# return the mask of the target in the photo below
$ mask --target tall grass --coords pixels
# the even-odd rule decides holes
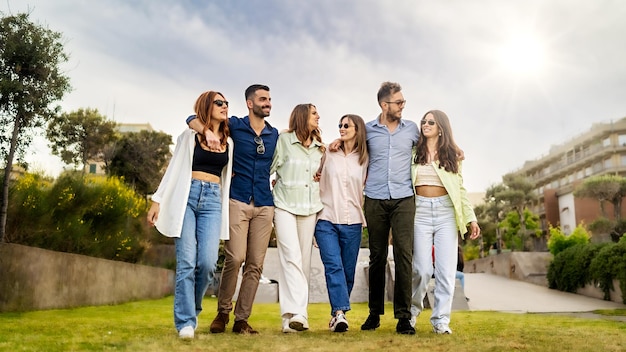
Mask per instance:
[[[278,304],[256,304],[249,322],[261,334],[253,336],[240,336],[228,331],[222,334],[210,334],[208,328],[215,314],[216,298],[205,298],[204,311],[200,316],[200,325],[193,341],[179,340],[172,323],[173,297],[158,300],[143,301],[111,306],[89,307],[75,309],[39,311],[20,313],[0,313],[0,351],[218,351],[361,351],[596,351],[626,351],[626,323],[607,319],[592,319],[558,315],[520,314],[509,313],[453,311],[451,327],[455,332],[451,335],[435,335],[431,330],[428,310],[418,319],[416,336],[396,335],[392,306],[388,304],[379,329],[375,331],[360,331],[359,327],[367,316],[367,304],[353,304],[353,310],[347,314],[350,324],[350,331],[341,334],[328,332],[329,308],[327,304],[310,304],[309,309],[310,331],[296,334],[283,334],[280,330],[281,323]],[[604,314],[624,315],[626,311],[609,311]],[[232,316],[228,329],[232,328]]]

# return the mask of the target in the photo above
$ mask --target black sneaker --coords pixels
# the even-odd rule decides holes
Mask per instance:
[[[414,335],[415,333],[415,329],[411,326],[410,321],[410,319],[406,318],[400,318],[398,321],[396,328],[396,332],[400,334],[405,334]]]
[[[366,320],[361,326],[361,330],[374,330],[380,326],[380,316],[376,314],[369,314],[368,318]]]

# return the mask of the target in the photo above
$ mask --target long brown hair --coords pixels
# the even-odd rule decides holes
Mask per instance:
[[[215,91],[207,91],[199,95],[196,101],[194,107],[197,119],[202,123],[204,127],[203,131],[210,130],[215,133],[218,131],[214,131],[210,121],[215,104],[213,102],[216,96],[220,96],[225,100],[224,96],[222,93]],[[230,135],[230,131],[228,125],[228,118],[225,121],[221,122],[218,129],[222,134],[220,142],[223,147],[227,144],[227,140]],[[206,139],[203,133],[199,135],[200,141],[202,145],[206,146]]]
[[[310,137],[315,140],[323,144],[320,149],[322,153],[326,150],[321,137],[321,131],[318,127],[316,130],[310,131],[309,125],[309,121],[311,108],[316,106],[308,102],[307,104],[300,104],[295,107],[290,115],[288,132],[295,132],[296,136],[300,142],[304,144]]]
[[[368,158],[368,154],[366,142],[366,137],[365,124],[363,119],[359,115],[351,114],[346,114],[340,118],[339,123],[340,123],[346,118],[353,122],[355,126],[355,133],[356,131],[354,148],[358,152],[359,156],[359,164],[362,165],[365,163]],[[343,151],[344,145],[342,141],[340,147]]]
[[[460,149],[456,144],[454,140],[448,116],[443,112],[439,110],[432,110],[423,115],[422,121],[426,118],[427,115],[432,114],[437,125],[439,127],[440,135],[438,139],[437,151],[437,155],[439,162],[439,167],[444,169],[449,172],[455,173],[459,173],[459,159]],[[423,129],[420,129],[420,136],[416,148],[416,154],[414,159],[414,163],[421,164],[428,164],[428,151],[426,142],[426,138],[423,133]]]

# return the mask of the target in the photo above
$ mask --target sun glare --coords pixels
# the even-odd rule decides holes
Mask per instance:
[[[499,53],[500,64],[507,70],[515,74],[520,75],[534,74],[539,73],[544,64],[545,59],[545,55],[543,46],[539,40],[530,35],[518,35],[513,37],[502,46]]]

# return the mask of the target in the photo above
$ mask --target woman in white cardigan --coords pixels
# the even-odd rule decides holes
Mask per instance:
[[[232,171],[233,144],[229,136],[228,121],[228,103],[220,92],[208,91],[201,94],[196,101],[194,109],[198,119],[221,140],[220,149],[209,149],[203,134],[198,134],[190,129],[185,130],[178,138],[173,156],[157,190],[152,197],[152,204],[147,216],[147,221],[165,236],[174,238],[176,250],[176,275],[174,309],[174,322],[180,338],[193,338],[197,323],[197,316],[202,310],[202,300],[210,283],[213,279],[216,267],[220,239],[228,239],[228,206],[230,182]]]

